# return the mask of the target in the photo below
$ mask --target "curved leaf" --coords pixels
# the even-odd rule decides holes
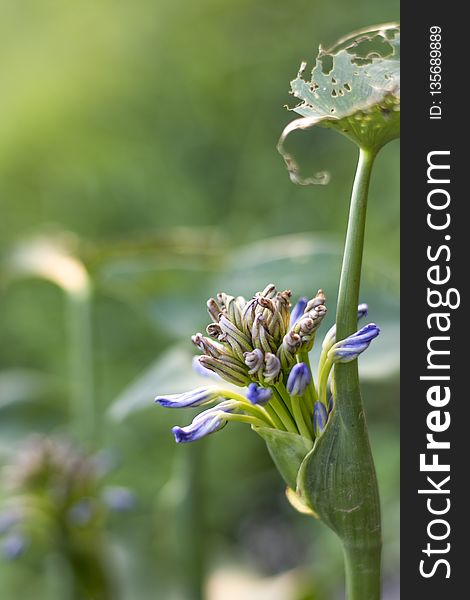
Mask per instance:
[[[332,49],[324,50],[321,46],[309,82],[303,77],[307,65],[304,61],[296,78],[291,83],[291,93],[302,102],[291,109],[302,116],[289,124],[284,130],[279,141],[278,148],[286,163],[292,180],[303,185],[314,183],[326,184],[329,176],[325,173],[318,173],[315,178],[301,179],[296,161],[284,150],[284,142],[289,133],[298,129],[307,129],[316,125],[336,130],[356,143],[360,147],[376,151],[393,139],[399,137],[400,125],[400,73],[399,69],[400,29],[398,24],[392,23],[358,31],[339,41]]]

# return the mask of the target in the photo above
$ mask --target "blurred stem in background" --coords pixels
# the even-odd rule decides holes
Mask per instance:
[[[192,447],[184,448],[181,458],[180,478],[183,483],[183,488],[176,516],[177,528],[177,547],[180,570],[180,580],[184,600],[204,600],[204,588],[206,560],[206,550],[207,546],[205,537],[204,516],[204,484],[201,476],[204,472],[204,462],[205,444],[196,444]]]
[[[80,442],[96,443],[96,412],[94,392],[92,328],[91,321],[91,283],[87,272],[82,262],[68,252],[62,243],[53,239],[40,237],[19,245],[12,253],[9,265],[12,276],[35,277],[52,282],[64,292],[67,304],[66,325],[68,335],[67,346],[69,377],[69,410],[70,428]]]
[[[70,398],[71,419],[72,427],[79,440],[96,443],[98,433],[94,393],[92,329],[91,320],[91,297],[90,288],[87,284],[81,291],[74,293],[67,293],[68,358],[69,366]]]
[[[37,277],[52,282],[64,292],[66,300],[66,316],[69,394],[69,427],[72,434],[80,444],[97,445],[96,411],[94,390],[92,328],[91,319],[91,288],[89,276],[82,262],[70,254],[59,244],[47,239],[38,239],[19,246],[13,254],[10,266],[13,276]],[[114,596],[111,589],[111,580],[104,562],[104,545],[94,537],[79,545],[66,535],[62,542],[62,554],[70,569],[70,595],[73,600],[111,600]]]
[[[103,550],[101,545],[97,546],[89,543],[83,548],[72,545],[66,542],[63,549],[63,555],[69,566],[71,578],[70,585],[70,600],[115,600],[116,596],[113,591],[110,578],[106,567],[103,560]]]

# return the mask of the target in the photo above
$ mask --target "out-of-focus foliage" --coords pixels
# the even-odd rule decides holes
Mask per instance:
[[[186,388],[192,348],[188,336],[204,326],[204,299],[221,289],[250,296],[266,280],[308,295],[323,286],[333,308],[356,150],[345,140],[322,131],[292,136],[287,145],[296,156],[303,156],[302,172],[313,172],[319,162],[331,171],[331,184],[320,188],[294,187],[274,146],[290,116],[282,106],[289,101],[288,82],[298,68],[299,55],[310,59],[320,41],[326,44],[357,27],[396,19],[399,3],[361,0],[352,7],[344,0],[287,3],[203,0],[63,3],[52,0],[0,3],[0,340],[0,448],[2,463],[30,432],[72,432],[75,410],[70,406],[77,354],[70,305],[58,287],[39,277],[14,277],[15,255],[32,237],[52,240],[81,262],[91,280],[92,382],[99,428],[91,446],[106,449],[114,465],[109,482],[136,490],[137,509],[124,519],[112,519],[109,528],[109,550],[122,599],[177,598],[182,563],[177,517],[187,493],[183,463],[188,449],[175,447],[170,431],[176,415],[153,408],[152,395]],[[298,568],[291,600],[328,598],[340,586],[341,558],[328,532],[293,512],[261,440],[235,425],[203,442],[205,466],[201,479],[210,589],[220,589],[216,572],[224,567],[247,568],[262,577]],[[398,411],[396,374],[398,345],[398,147],[395,142],[381,151],[371,188],[362,301],[369,302],[371,319],[381,324],[383,336],[363,364],[364,390],[383,499],[386,579],[393,582],[397,565]],[[0,563],[0,597],[64,599],[64,574],[55,556],[45,556],[49,568],[38,570],[26,553],[24,559]]]

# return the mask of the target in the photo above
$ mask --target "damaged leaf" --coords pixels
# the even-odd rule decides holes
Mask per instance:
[[[306,62],[302,63],[297,78],[291,82],[291,93],[302,102],[290,109],[302,116],[289,124],[284,130],[279,141],[278,148],[287,165],[291,179],[296,183],[306,185],[313,183],[324,184],[328,182],[328,174],[322,173],[307,179],[300,178],[298,165],[284,147],[285,139],[292,131],[308,129],[316,125],[336,130],[353,141],[362,149],[377,152],[383,145],[400,136],[400,30],[398,24],[393,23],[358,31],[340,40],[331,49],[325,50],[321,46],[309,81],[305,78]]]

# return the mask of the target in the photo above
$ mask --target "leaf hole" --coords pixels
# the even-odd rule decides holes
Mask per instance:
[[[329,75],[333,68],[334,59],[333,61],[333,56],[329,54],[325,54],[321,56],[320,55],[319,59],[321,63],[322,71],[325,75]]]
[[[343,86],[346,91],[349,92],[351,91],[351,85],[349,83],[345,83]]]
[[[333,97],[337,97],[337,93],[335,89],[334,88],[331,92],[331,96]]]

